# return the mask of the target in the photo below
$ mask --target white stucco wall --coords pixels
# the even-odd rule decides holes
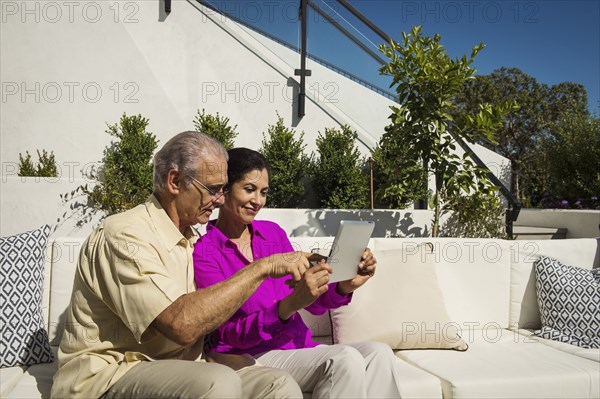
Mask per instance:
[[[2,1],[1,65],[2,95],[2,173],[9,175],[15,171],[19,153],[40,149],[53,150],[60,167],[68,168],[99,160],[111,138],[105,133],[106,123],[116,123],[123,112],[130,114],[140,113],[151,120],[149,128],[163,143],[175,133],[192,128],[197,108],[227,116],[240,132],[236,145],[258,148],[268,125],[275,123],[277,111],[288,125],[305,132],[309,152],[313,150],[317,131],[352,121],[341,118],[346,114],[336,109],[323,110],[319,101],[335,101],[309,91],[305,117],[299,121],[293,103],[297,90],[292,66],[283,63],[255,39],[232,22],[213,21],[214,13],[207,17],[186,1],[174,1],[172,13],[160,22],[160,1],[99,2],[89,1],[68,3],[52,2],[55,7],[39,1],[23,2]],[[340,89],[335,97],[368,90],[355,83],[344,81],[345,93]],[[388,101],[381,96],[380,107],[386,109]]]
[[[149,129],[163,142],[177,132],[191,128],[197,109],[228,116],[240,132],[236,145],[258,148],[268,125],[275,123],[277,111],[288,125],[304,132],[308,152],[314,150],[317,134],[325,128],[346,124],[357,130],[361,141],[360,150],[367,155],[369,147],[374,146],[388,123],[390,100],[324,67],[309,61],[312,76],[308,78],[306,116],[298,120],[295,104],[298,77],[294,76],[294,69],[299,67],[299,55],[210,11],[205,13],[195,2],[175,1],[170,15],[164,17],[160,1],[137,1],[19,2],[2,0],[1,5],[1,41],[2,119],[0,125],[2,136],[2,175],[14,174],[19,153],[44,149],[54,152],[61,169],[77,166],[76,171],[88,163],[101,159],[103,149],[111,140],[105,132],[106,123],[116,123],[122,113],[141,114],[150,119]],[[500,163],[504,159],[492,153],[490,163]]]
[[[52,237],[86,237],[97,225],[103,214],[99,213],[88,219],[91,210],[87,206],[87,197],[79,193],[74,199],[70,194],[81,185],[94,183],[83,179],[18,177],[4,177],[0,194],[2,206],[2,219],[0,225],[0,236],[7,236],[35,229],[45,224],[50,225]],[[335,236],[340,220],[368,220],[376,222],[373,237],[418,237],[430,235],[432,211],[426,210],[334,210],[312,209],[273,209],[265,208],[260,213],[258,219],[276,221],[290,237],[305,236]],[[218,217],[218,209],[213,214],[213,218]],[[197,226],[202,233],[205,227]],[[68,201],[61,200],[67,194]]]
[[[87,223],[79,224],[83,216],[90,214],[90,209],[86,207],[87,203],[87,196],[79,195],[72,200],[64,201],[60,197],[67,195],[70,200],[71,195],[79,186],[91,183],[83,179],[20,177],[2,177],[2,188],[0,195],[2,218],[0,222],[0,237],[8,236],[36,229],[45,224],[51,225],[51,237],[85,237],[90,234],[100,219],[100,214],[94,215]]]
[[[391,101],[340,75],[309,61],[312,76],[308,78],[306,116],[299,120],[295,103],[298,77],[294,76],[294,69],[299,67],[299,55],[211,12],[204,12],[191,1],[174,1],[171,14],[164,15],[161,1],[89,1],[61,2],[0,0],[0,7],[0,108],[0,149],[2,205],[1,220],[3,234],[24,222],[22,213],[28,207],[41,217],[44,209],[50,209],[52,214],[62,210],[59,194],[77,186],[88,170],[97,164],[112,137],[105,133],[107,123],[117,123],[122,114],[141,114],[150,120],[149,131],[155,133],[160,145],[178,132],[192,129],[194,116],[199,108],[229,117],[239,132],[236,145],[258,149],[267,126],[276,122],[277,111],[284,119],[287,125],[304,132],[308,153],[315,149],[315,138],[324,128],[348,124],[360,134],[359,150],[365,154],[374,146],[388,123]],[[13,187],[7,182],[16,177],[19,153],[31,152],[36,160],[35,149],[54,151],[62,183],[35,191],[33,200],[4,196]],[[479,155],[491,165],[506,163],[506,159],[483,149]]]
[[[94,183],[85,179],[16,177],[7,177],[3,176],[0,195],[2,218],[0,222],[0,236],[7,236],[34,229],[46,224],[52,225],[52,237],[83,237],[88,236],[100,219],[100,214],[95,215],[84,224],[78,225],[84,211],[90,211],[83,206],[87,201],[85,196],[79,196],[72,200],[63,203],[60,197],[71,192],[81,185]],[[277,221],[289,236],[334,236],[340,220],[369,220],[377,222],[373,237],[414,237],[431,236],[432,210],[353,210],[293,209],[273,209],[265,208],[260,213],[258,219]],[[599,237],[600,210],[556,210],[522,209],[515,225],[543,227],[561,227],[567,229],[567,238]],[[212,216],[218,217],[218,209]]]

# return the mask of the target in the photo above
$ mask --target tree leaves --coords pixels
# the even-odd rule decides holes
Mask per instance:
[[[472,143],[484,137],[493,141],[493,131],[502,125],[502,117],[510,109],[509,105],[495,106],[480,103],[475,112],[460,112],[455,100],[457,94],[461,92],[465,83],[473,78],[475,71],[471,66],[475,57],[484,47],[482,43],[474,47],[469,58],[465,55],[455,59],[450,58],[441,44],[441,37],[436,34],[433,38],[421,35],[421,27],[414,27],[409,34],[403,34],[402,46],[392,41],[389,46],[382,46],[381,50],[390,59],[389,63],[380,69],[381,73],[392,75],[401,105],[392,108],[391,125],[387,127],[374,155],[379,167],[378,180],[384,185],[377,190],[386,199],[394,203],[406,202],[414,198],[417,192],[421,195],[427,190],[427,176],[431,175],[435,182],[435,190],[430,200],[435,211],[432,234],[437,235],[441,208],[440,195],[442,191],[450,195],[472,192],[480,187],[485,191],[492,186],[486,175],[481,173],[473,163],[456,155],[456,138]],[[394,170],[394,166],[405,168],[401,174]],[[409,178],[419,179],[417,183]]]
[[[504,109],[504,123],[495,128],[496,133],[493,137],[488,135],[473,138],[477,141],[511,160],[512,170],[512,192],[522,203],[534,205],[540,201],[544,192],[551,190],[557,195],[569,195],[570,198],[590,195],[589,189],[582,187],[596,187],[597,175],[589,172],[575,190],[568,180],[560,177],[565,168],[556,167],[556,159],[561,158],[563,165],[569,165],[567,160],[578,159],[578,164],[569,167],[571,177],[576,175],[579,170],[583,171],[590,162],[580,158],[566,147],[553,147],[559,136],[567,135],[575,138],[577,130],[587,139],[579,141],[581,148],[591,149],[598,140],[586,133],[585,123],[593,123],[587,108],[587,94],[582,85],[566,82],[551,86],[540,83],[533,77],[526,74],[519,69],[502,67],[487,75],[478,76],[472,80],[465,82],[462,92],[457,94],[457,104],[460,113],[471,113],[478,112],[478,122],[485,122],[487,118],[497,118],[493,110],[499,107]],[[493,105],[491,109],[480,109],[481,102]],[[588,122],[581,124],[570,123],[576,120]]]

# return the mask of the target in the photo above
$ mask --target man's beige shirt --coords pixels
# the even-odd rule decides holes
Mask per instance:
[[[103,223],[84,243],[80,255],[76,272],[71,303],[67,311],[66,326],[59,349],[59,370],[55,377],[51,395],[56,398],[91,398],[100,396],[133,366],[141,361],[164,359],[200,360],[202,341],[190,347],[183,347],[172,341],[150,326],[153,320],[179,297],[195,290],[192,256],[193,245],[198,238],[191,228],[183,236],[152,194],[145,203],[123,213],[109,217]]]

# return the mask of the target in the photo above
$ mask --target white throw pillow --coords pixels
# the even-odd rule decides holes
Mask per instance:
[[[428,244],[422,244],[418,251],[405,252],[401,249],[376,251],[377,267],[375,276],[363,286],[354,292],[352,302],[348,305],[331,311],[334,342],[340,344],[367,341],[378,341],[386,343],[393,349],[450,349],[465,351],[468,347],[458,334],[457,324],[451,322],[446,310],[436,274],[433,256],[423,256],[428,250]]]

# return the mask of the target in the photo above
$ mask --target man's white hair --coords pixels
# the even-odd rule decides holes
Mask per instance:
[[[214,158],[228,160],[228,155],[223,145],[213,138],[203,133],[194,131],[187,131],[178,134],[169,140],[156,154],[154,158],[153,173],[153,189],[155,193],[160,194],[165,192],[168,174],[171,169],[178,170],[186,187],[191,183],[190,175],[196,177],[203,172],[198,170],[199,159],[206,158],[207,162],[205,168],[224,168],[226,164],[222,165],[214,164]]]

